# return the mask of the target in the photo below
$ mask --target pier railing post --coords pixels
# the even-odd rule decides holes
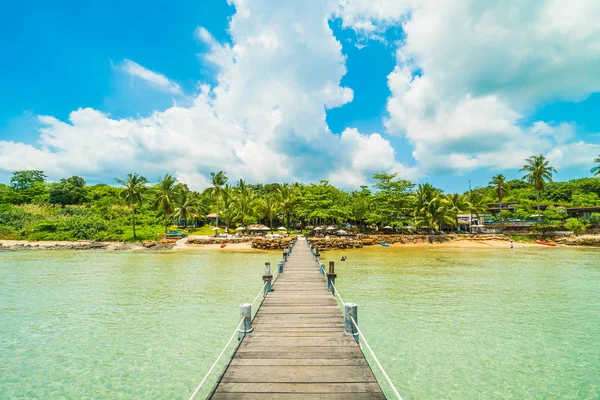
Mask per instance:
[[[334,261],[330,261],[329,264],[329,270],[327,274],[327,278],[328,290],[335,296],[334,286],[335,284],[335,279],[337,275],[335,271]]]
[[[315,249],[315,254],[314,252],[315,258],[318,262],[320,255],[319,249],[317,246]]]
[[[283,256],[284,262],[286,262],[288,257],[289,252],[288,249],[284,249],[283,252]]]
[[[284,269],[284,262],[283,260],[279,260],[278,263],[278,274],[279,274],[283,273]]]
[[[320,265],[320,269],[321,275],[325,275],[325,264],[321,263]]]
[[[360,341],[359,340],[359,336],[358,331],[352,321],[351,316],[358,325],[357,304],[353,303],[344,303],[345,318],[345,333],[353,336],[356,342]]]
[[[244,322],[238,330],[238,340],[242,340],[245,335],[253,331],[252,322],[252,316],[251,309],[252,305],[248,303],[240,304],[240,319],[245,317]]]
[[[264,287],[264,296],[265,296],[270,292],[272,291],[272,275],[270,269],[270,262],[266,262],[265,265],[265,273],[263,276],[263,281],[265,282]]]

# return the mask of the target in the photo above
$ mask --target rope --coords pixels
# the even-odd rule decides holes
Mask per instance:
[[[350,315],[351,320],[355,327],[362,340],[370,352],[377,365],[383,374],[394,393],[399,400],[403,400],[401,396],[398,392],[391,380],[383,368],[367,341],[364,335],[358,326],[352,315]]]
[[[337,296],[343,305],[345,305],[346,304],[341,297],[334,283],[332,281],[331,284],[334,289],[335,294],[337,294]]]
[[[252,305],[254,305],[259,298],[264,292],[264,289],[266,285],[266,281],[263,286],[251,304]]]
[[[188,400],[193,400],[209,376],[212,372],[223,355],[227,349],[238,332],[241,326],[244,322],[247,317],[248,316],[244,316],[236,328],[234,332],[225,346],[207,373],[202,380]]]

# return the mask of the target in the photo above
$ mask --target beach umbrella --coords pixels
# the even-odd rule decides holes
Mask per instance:
[[[392,227],[388,225],[389,226],[384,226],[383,229],[391,229],[389,230],[394,229]]]
[[[315,231],[319,231],[324,229],[323,228],[319,227],[314,228]]]
[[[283,227],[276,228],[280,231],[286,231],[288,230],[284,227]]]
[[[212,230],[217,231],[221,228],[215,227],[213,227]]]
[[[344,235],[348,233],[344,230],[341,229],[337,231],[336,234],[340,235]]]
[[[246,229],[246,227],[241,226],[235,229],[237,231],[245,231]]]
[[[328,231],[334,231],[336,228],[332,226],[329,226],[325,229]]]
[[[258,230],[265,231],[267,231],[271,229],[271,228],[263,225],[259,227]]]
[[[254,226],[249,229],[249,230],[254,231],[258,231],[262,229],[258,228],[260,227]]]

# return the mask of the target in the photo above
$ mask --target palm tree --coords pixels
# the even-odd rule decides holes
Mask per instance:
[[[284,183],[277,189],[278,198],[281,207],[286,217],[286,228],[290,229],[290,220],[295,207],[297,202],[298,186],[295,184],[291,185]]]
[[[538,221],[541,222],[540,205],[540,192],[544,189],[546,182],[552,182],[552,172],[556,173],[556,169],[548,164],[549,162],[543,154],[535,155],[528,158],[524,166],[519,172],[528,172],[522,179],[526,180],[529,184],[533,185],[536,192],[537,207]]]
[[[454,227],[458,227],[458,214],[465,212],[469,210],[470,205],[465,196],[461,194],[448,194],[444,199],[447,211],[453,218]]]
[[[478,190],[471,190],[466,194],[466,198],[468,206],[468,210],[470,214],[470,221],[472,224],[472,217],[474,213],[478,219],[482,213],[483,214],[486,211],[487,207],[485,196]]]
[[[271,233],[273,233],[273,219],[276,217],[279,210],[279,205],[274,195],[269,195],[262,199],[260,199],[258,206],[258,210],[261,215],[269,219],[271,229]]]
[[[157,186],[153,205],[155,209],[162,211],[165,225],[165,232],[167,234],[169,222],[178,193],[176,186],[178,181],[170,174],[166,174],[159,182]]]
[[[195,217],[199,214],[199,210],[198,203],[197,199],[192,192],[183,190],[177,198],[177,202],[173,212],[172,217],[179,221],[180,220],[184,220],[185,226],[187,229],[187,223],[190,219]]]
[[[126,180],[122,180],[118,178],[114,178],[118,182],[126,187],[120,192],[120,196],[131,206],[132,216],[133,237],[136,238],[135,217],[135,206],[142,203],[144,186],[148,181],[145,177],[140,176],[136,173],[133,174],[129,173]]]
[[[432,230],[438,231],[444,225],[451,225],[455,223],[455,219],[447,207],[447,203],[441,191],[430,184],[420,184],[414,194],[415,210],[415,218],[417,227],[427,227]]]
[[[220,171],[216,173],[211,172],[212,195],[214,196],[216,203],[216,226],[218,229],[219,209],[219,197],[221,196],[223,187],[227,182],[228,179],[224,171]]]
[[[251,187],[242,179],[240,179],[234,189],[234,200],[236,208],[236,218],[244,227],[246,224],[247,215],[251,214],[254,200],[254,193]]]
[[[595,175],[594,176],[600,177],[600,156],[599,156],[593,161],[597,164],[595,167],[591,169],[591,173]]]
[[[496,174],[492,179],[489,184],[494,186],[495,187],[495,191],[500,203],[502,203],[503,197],[508,193],[508,189],[504,174]]]

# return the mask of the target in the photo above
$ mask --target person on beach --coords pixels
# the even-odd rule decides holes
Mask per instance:
[[[510,246],[511,247],[509,248],[514,249],[514,243],[511,239]]]

